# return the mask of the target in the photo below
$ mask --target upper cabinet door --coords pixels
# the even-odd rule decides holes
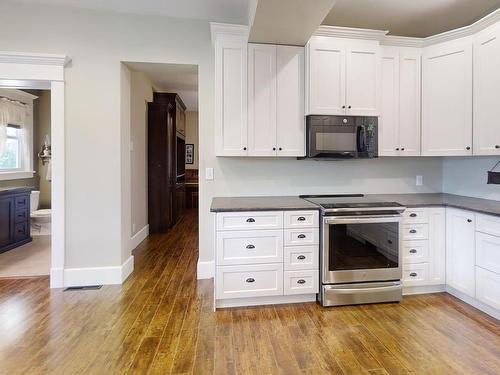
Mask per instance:
[[[405,50],[400,52],[399,59],[399,142],[400,156],[419,156],[421,153],[421,90],[421,55],[420,50],[412,51]]]
[[[399,126],[398,122],[399,118],[399,54],[395,48],[384,48],[382,52],[381,61],[381,109],[379,121],[379,156],[399,156]]]
[[[500,87],[500,26],[494,26],[493,29],[488,29],[476,35],[474,42],[474,155],[500,155],[500,109],[498,91]]]
[[[347,48],[346,63],[347,72],[346,73],[346,99],[345,104],[347,108],[347,114],[351,115],[368,116],[379,116],[380,70],[380,46],[365,43],[358,44],[349,44]]]
[[[423,70],[422,121],[422,155],[429,156],[455,156],[472,154],[472,39],[468,37],[432,46],[424,49],[423,58]]]
[[[248,46],[248,156],[276,156],[276,45],[250,44]]]
[[[308,106],[307,113],[313,115],[345,115],[345,52],[343,43],[334,40],[324,41],[325,42],[312,41],[308,43],[308,85],[307,89],[308,93]]]
[[[245,38],[240,41],[233,41],[221,40],[217,41],[215,47],[216,57],[216,72],[215,83],[216,89],[215,102],[216,106],[215,110],[216,128],[216,156],[243,156],[247,155],[247,44]]]
[[[277,142],[278,156],[300,157],[305,156],[305,126],[304,103],[304,47],[277,46],[277,73],[276,77],[277,87]]]

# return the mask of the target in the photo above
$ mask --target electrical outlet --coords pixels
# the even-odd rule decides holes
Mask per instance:
[[[214,180],[214,172],[213,168],[205,168],[205,176],[206,180]]]
[[[423,176],[419,175],[417,175],[416,178],[416,186],[422,186],[423,184]]]

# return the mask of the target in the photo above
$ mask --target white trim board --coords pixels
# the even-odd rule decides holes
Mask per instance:
[[[302,295],[291,295],[285,296],[281,295],[275,296],[257,297],[245,298],[241,298],[218,300],[215,301],[215,308],[236,307],[252,306],[271,305],[279,304],[298,303],[314,302],[318,299],[316,294],[304,294]]]
[[[148,237],[149,233],[149,224],[145,226],[134,235],[131,238],[130,243],[131,241],[130,248],[131,251],[138,247],[141,242],[143,241]]]
[[[100,267],[88,268],[72,268],[64,269],[63,273],[64,281],[64,287],[74,287],[100,285],[111,285],[122,284],[129,276],[133,272],[134,266],[134,257],[130,256],[121,266]]]
[[[205,279],[210,279],[215,277],[215,261],[208,261],[202,262],[198,260],[197,267],[197,278],[198,280]]]
[[[407,287],[403,287],[403,296],[415,295],[420,294],[436,293],[445,292],[446,290],[446,286],[441,284],[442,285],[433,285],[421,286]]]
[[[461,300],[479,310],[493,317],[498,320],[500,320],[500,311],[477,300],[449,286],[446,286],[446,292]]]

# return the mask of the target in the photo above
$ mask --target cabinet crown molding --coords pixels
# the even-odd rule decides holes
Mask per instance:
[[[215,45],[216,41],[222,39],[232,39],[236,38],[240,40],[244,38],[244,39],[248,40],[249,34],[249,27],[246,25],[230,24],[222,23],[210,22],[210,26],[212,43]]]
[[[65,67],[71,60],[68,56],[64,55],[56,54],[42,54],[36,53],[14,52],[0,51],[0,63],[25,64],[48,65],[60,66]]]
[[[349,38],[356,39],[373,40],[377,40],[379,41],[384,38],[388,31],[377,30],[346,27],[328,26],[323,26],[319,27],[313,35],[314,36],[324,36],[328,37]]]

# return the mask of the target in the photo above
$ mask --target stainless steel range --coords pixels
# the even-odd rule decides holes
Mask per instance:
[[[322,225],[320,267],[322,285],[320,289],[320,300],[323,306],[330,306],[369,303],[400,301],[402,297],[401,274],[401,229],[402,213],[406,208],[397,203],[378,201],[362,195],[331,195],[327,196],[300,196],[322,207]]]

